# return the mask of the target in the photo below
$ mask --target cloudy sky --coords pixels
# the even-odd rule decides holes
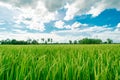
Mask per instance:
[[[104,40],[108,38],[112,39],[115,42],[120,42],[120,0],[0,0],[0,40],[8,38],[13,39],[23,40],[27,40],[28,38],[37,39],[45,38],[45,39],[49,38],[53,38],[54,42],[67,42],[70,40],[75,40],[81,39],[86,37],[91,38],[98,38]]]

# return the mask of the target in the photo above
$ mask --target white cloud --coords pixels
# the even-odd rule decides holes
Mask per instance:
[[[0,2],[3,6],[5,2],[6,3],[9,3],[9,5],[5,5],[7,6],[11,6],[10,4],[11,4],[17,7],[21,8],[25,8],[24,12],[25,10],[26,12],[28,7],[29,9],[29,7],[35,10],[36,12],[37,13],[41,15],[41,16],[45,18],[42,19],[46,20],[44,19],[52,20],[50,19],[54,17],[50,17],[49,12],[50,13],[53,12],[53,13],[62,8],[66,8],[67,9],[66,16],[65,15],[64,20],[69,20],[74,19],[72,18],[76,15],[87,14],[92,14],[93,16],[94,17],[98,15],[104,10],[110,8],[117,8],[115,9],[120,10],[119,4],[120,6],[120,1],[118,0],[110,0],[112,1],[106,0],[98,0],[100,1],[92,0],[87,1],[89,0],[54,0],[56,1],[50,0],[35,0],[37,1],[31,0],[16,0],[18,1],[14,0],[1,0]],[[48,14],[49,16],[47,16]],[[51,16],[53,16],[52,14]],[[45,17],[46,16],[48,17]]]
[[[111,28],[107,28],[106,24],[105,26],[95,26],[86,28],[81,30],[83,32],[88,32],[95,33],[99,33],[107,31],[111,31],[112,29]]]
[[[9,38],[12,39],[22,40],[26,40],[30,38],[33,39],[37,39],[35,40],[39,39],[40,40],[41,38],[45,38],[47,41],[47,38],[52,38],[53,40],[53,42],[69,42],[69,40],[77,40],[82,39],[86,37],[91,38],[98,38],[103,40],[104,41],[108,38],[112,39],[114,42],[119,42],[120,38],[120,31],[112,31],[112,28],[108,28],[105,26],[92,26],[94,27],[89,27],[84,29],[80,29],[66,30],[54,31],[50,33],[29,33],[25,31],[21,32],[23,31],[17,30],[13,30],[17,32],[17,33],[4,32],[0,32],[0,38],[3,39]]]
[[[117,28],[120,28],[120,23],[118,23]]]
[[[69,25],[65,25],[64,28],[67,29],[71,29],[71,26]]]
[[[2,22],[1,20],[0,23],[0,24],[4,24],[5,23],[3,21],[6,21],[10,24],[11,24],[15,27],[20,29],[26,27],[30,29],[38,30],[42,32],[45,30],[45,26],[44,23],[47,23],[53,20],[56,20],[57,16],[56,18],[57,10],[58,10],[62,8],[66,8],[67,10],[66,15],[64,18],[64,20],[72,20],[75,15],[88,14],[92,14],[93,16],[94,17],[98,15],[104,10],[110,8],[115,8],[118,10],[120,10],[119,4],[120,6],[120,1],[118,0],[110,0],[112,1],[106,0],[98,0],[100,1],[92,0],[54,0],[56,1],[50,0],[10,0],[0,0],[0,18],[3,20]],[[83,24],[76,22],[71,25],[65,25],[65,23],[63,21],[59,20],[55,23],[55,25],[57,28],[66,29],[70,29],[68,30],[60,31],[49,33],[51,34],[43,33],[29,33],[25,31],[22,32],[21,30],[13,30],[18,33],[20,34],[15,34],[7,32],[0,32],[0,38],[13,38],[20,39],[33,38],[37,39],[38,37],[41,38],[43,37],[44,38],[52,37],[53,38],[57,41],[66,42],[69,40],[67,39],[72,39],[72,40],[85,37],[95,37],[97,36],[102,39],[111,38],[116,41],[120,40],[119,37],[120,31],[120,22],[117,27],[115,31],[112,31],[111,28],[107,28],[106,26],[98,26],[88,27],[88,25],[87,24]],[[23,24],[25,24],[25,26],[21,26],[21,22]],[[5,28],[0,28],[3,29]],[[67,6],[66,4],[67,2]]]
[[[83,29],[60,30],[60,31],[54,31],[54,33],[61,34],[62,33],[63,35],[74,35],[75,36],[77,35],[77,36],[85,36],[86,32],[88,36],[87,37],[91,37],[93,35],[97,33],[107,32],[106,31],[112,31],[112,29],[111,28],[108,28],[106,26],[93,26],[93,27],[87,27],[87,28],[83,28]],[[64,34],[65,33],[65,34]],[[91,35],[91,36],[90,36]]]
[[[45,30],[45,27],[43,23],[34,22],[34,21],[30,23],[31,24],[27,26],[27,28],[35,30],[38,30],[42,32]]]
[[[1,25],[5,24],[4,20],[0,20],[0,25]]]
[[[25,30],[15,29],[11,30],[16,33],[22,34],[26,34],[28,32]]]
[[[55,25],[56,28],[61,29],[79,29],[80,27],[84,27],[83,28],[88,26],[88,24],[83,24],[79,22],[75,22],[71,25],[66,25],[63,21],[59,20],[61,21],[56,21],[54,25]]]
[[[67,0],[53,0],[55,1],[51,0],[43,0],[45,3],[46,8],[50,11],[50,12],[55,11],[59,9],[64,6]]]
[[[15,22],[14,21],[13,17],[16,16],[18,16],[20,12],[19,12],[18,8],[16,8],[12,6],[9,4],[4,3],[0,2],[0,20],[4,21],[5,22],[9,22],[7,23],[11,22]]]
[[[13,39],[22,40],[35,39],[41,41],[41,40],[43,37],[46,41],[48,38],[52,38],[53,40],[53,42],[61,42],[63,39],[63,37],[57,35],[52,33],[31,33],[25,32],[27,33],[23,32],[21,34],[21,31],[17,30],[14,30],[19,32],[19,33],[15,33],[3,32],[5,33],[1,32],[0,33],[0,40],[4,40],[10,38],[8,39]],[[6,37],[5,38],[5,36],[6,36]]]
[[[65,16],[64,20],[69,20],[73,19],[74,16],[78,14],[85,14],[90,8],[95,0],[88,1],[84,0],[76,0],[71,4],[68,5],[64,8],[67,8],[66,16]]]
[[[78,7],[77,9],[74,4],[72,5],[68,4],[64,7],[68,9],[66,13],[66,17],[65,15],[64,20],[69,20],[73,19],[74,15],[79,11]]]
[[[63,29],[64,27],[65,22],[64,24],[64,22],[60,20],[61,21],[56,21],[54,25],[55,25],[56,28]]]
[[[95,17],[99,15],[105,8],[105,4],[103,3],[99,4],[96,4],[100,6],[96,6],[92,7],[91,8],[87,13],[88,14],[92,14],[93,17]]]
[[[44,23],[47,23],[53,20],[55,20],[56,12],[49,12],[46,8],[43,2],[39,1],[37,7],[36,5],[36,9],[35,7],[34,9],[30,7],[20,8],[19,9],[21,13],[17,16],[14,16],[15,23],[18,24],[24,23],[27,27],[27,28],[41,31],[42,33],[45,29]]]
[[[0,28],[0,31],[2,31],[6,30],[6,28],[2,28],[4,27]]]
[[[115,31],[120,31],[120,23],[118,23],[118,25],[116,27]]]
[[[77,40],[82,39],[87,37],[88,38],[98,38],[103,40],[104,41],[108,38],[112,39],[114,42],[120,42],[119,39],[120,41],[120,34],[119,36],[120,32],[120,31],[113,31],[112,28],[107,28],[107,26],[92,26],[94,27],[90,27],[82,29],[78,29],[68,30],[63,30],[51,32],[62,37],[64,39],[61,41],[66,42],[68,42],[70,40]]]
[[[120,34],[119,36],[120,32],[120,31],[107,31],[97,34],[97,37],[105,41],[105,40],[109,38],[113,40],[113,41],[117,43],[120,42]]]
[[[9,9],[13,8],[12,7],[12,5],[1,2],[0,1],[0,6],[7,7]]]
[[[71,25],[69,25],[63,26],[67,29],[72,29],[73,30],[74,29],[78,29],[88,27],[88,24],[83,24],[79,22],[76,22]]]
[[[34,1],[35,0],[0,0],[3,2],[10,4],[14,6],[21,7],[26,7],[30,6],[34,8],[35,7],[36,7],[38,0]]]
[[[78,29],[82,27],[83,27],[83,28],[88,26],[88,24],[83,24],[79,22],[76,22],[72,24],[71,29]]]
[[[93,16],[94,17],[99,15],[103,10],[111,8],[117,8],[115,9],[120,10],[119,4],[120,6],[120,1],[118,0],[110,0],[112,1],[106,0],[98,0],[100,1],[92,0],[87,1],[85,0],[74,0],[74,2],[70,4],[66,4],[68,5],[64,8],[67,8],[66,16],[65,16],[64,20],[69,20],[74,19],[72,18],[76,15],[88,14],[92,14]]]
[[[72,23],[71,29],[77,29],[80,25],[80,23],[76,22],[73,24]]]

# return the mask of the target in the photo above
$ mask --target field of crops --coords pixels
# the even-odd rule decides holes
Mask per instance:
[[[20,45],[1,45],[0,48],[0,80],[120,80],[120,45],[118,44],[104,45],[100,44],[102,45]]]

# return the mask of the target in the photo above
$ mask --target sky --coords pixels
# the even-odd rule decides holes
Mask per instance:
[[[28,39],[36,39],[40,41],[42,37],[43,38],[47,39],[48,38],[52,38],[54,43],[55,42],[67,42],[70,40],[79,40],[85,38],[94,38],[101,39],[104,41],[109,38],[113,40],[115,42],[120,42],[120,0],[0,0],[0,40],[7,39],[27,40]]]

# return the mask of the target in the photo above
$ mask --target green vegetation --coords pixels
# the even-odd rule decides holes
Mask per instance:
[[[118,44],[101,44],[97,45],[20,45],[1,45],[0,48],[0,80],[120,80],[120,45]]]
[[[39,39],[35,40],[36,39],[28,39],[27,41],[21,40],[12,39],[11,41],[10,39],[2,40],[1,39],[0,44],[4,45],[8,44],[6,45],[10,44],[8,45],[26,45],[35,44],[33,45],[38,44],[110,44],[114,42],[112,40],[108,38],[106,42],[104,42],[100,39],[94,39],[88,38],[84,38],[80,40],[73,40],[75,41],[69,40],[69,42],[65,43],[61,43],[57,42],[57,43],[52,41],[54,40],[52,38],[48,38],[46,41],[43,37],[41,40],[42,42],[39,41]]]

